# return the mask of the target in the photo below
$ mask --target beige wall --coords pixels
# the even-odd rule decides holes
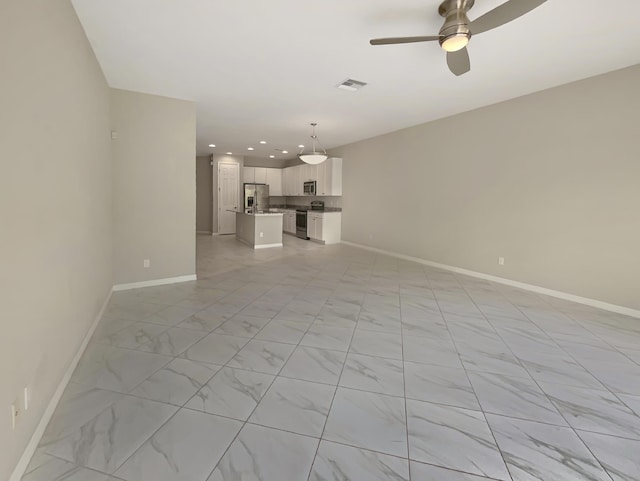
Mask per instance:
[[[109,129],[109,90],[69,0],[1,0],[0,6],[0,235],[0,379],[0,480],[8,479],[60,381],[108,295],[112,284],[111,269],[112,208],[111,203],[111,161]],[[19,417],[15,432],[10,427],[10,406],[27,384],[32,390],[31,408]]]
[[[331,153],[344,158],[342,236],[344,240],[540,286],[640,310],[640,142],[638,134],[638,113],[640,109],[640,66],[629,68],[335,149]],[[498,266],[497,257],[505,256],[505,266]]]
[[[195,187],[195,104],[191,102],[113,89],[111,93],[111,127],[118,137],[113,143],[114,249],[114,284],[120,284],[195,274]],[[143,259],[150,259],[150,268],[143,268]]]
[[[211,155],[206,156],[198,156],[196,159],[196,231],[212,233],[212,204],[213,200]]]

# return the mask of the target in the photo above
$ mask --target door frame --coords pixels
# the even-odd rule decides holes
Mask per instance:
[[[234,166],[236,168],[238,185],[237,190],[238,193],[236,202],[239,207],[240,203],[240,178],[240,164],[236,162],[231,162],[219,161],[216,166],[217,178],[217,202],[216,206],[218,210],[217,221],[217,233],[220,234],[221,210],[221,199],[222,195],[221,186],[221,178],[220,171],[223,164]]]

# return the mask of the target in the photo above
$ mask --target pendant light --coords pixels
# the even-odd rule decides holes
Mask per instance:
[[[319,164],[327,160],[328,156],[326,152],[319,143],[316,136],[315,131],[316,123],[311,123],[312,129],[312,133],[311,137],[312,141],[312,151],[307,153],[304,152],[304,146],[298,155],[299,159],[308,164],[313,164],[311,165]],[[320,152],[316,152],[316,142],[322,151]]]

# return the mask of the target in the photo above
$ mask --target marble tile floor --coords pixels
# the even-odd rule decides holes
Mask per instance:
[[[256,252],[228,237],[198,236],[198,281],[115,293],[44,435],[23,479],[27,481],[483,481],[640,481],[640,320],[341,245],[322,246],[285,235],[285,247]]]

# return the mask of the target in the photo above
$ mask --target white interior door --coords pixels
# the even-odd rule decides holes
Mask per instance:
[[[241,210],[243,206],[239,205],[239,165],[235,163],[226,163],[222,162],[218,164],[218,234],[232,234],[236,232],[236,210]]]

